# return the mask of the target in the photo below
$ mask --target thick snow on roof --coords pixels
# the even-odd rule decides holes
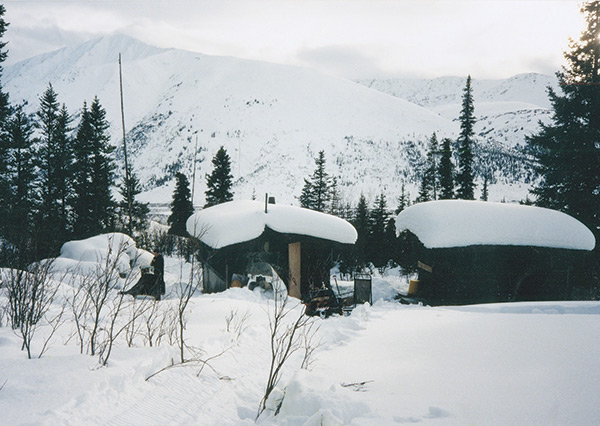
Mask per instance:
[[[437,248],[460,247],[476,245],[500,245],[531,246],[585,250],[592,250],[595,245],[595,237],[589,229],[575,218],[560,212],[544,208],[512,204],[458,200],[443,200],[416,204],[401,212],[396,219],[397,233],[408,230],[415,234],[426,248]]]
[[[216,249],[251,240],[260,236],[267,227],[277,232],[305,235],[352,245],[357,240],[357,232],[351,224],[341,218],[299,207],[284,205],[268,204],[268,214],[264,210],[264,203],[258,201],[242,200],[228,202],[202,210],[189,218],[186,225],[188,232],[209,246]]]

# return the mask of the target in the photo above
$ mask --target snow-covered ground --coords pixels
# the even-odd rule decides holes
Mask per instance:
[[[394,290],[406,284],[397,271],[373,277],[374,305],[358,305],[350,315],[313,320],[318,329],[312,347],[318,346],[308,369],[301,369],[303,350],[296,352],[285,365],[283,376],[258,424],[269,425],[388,425],[416,423],[426,425],[600,425],[600,302],[544,302],[442,307],[408,306],[392,301]],[[187,311],[186,356],[191,357],[193,347],[208,365],[196,363],[165,370],[147,381],[147,377],[179,358],[178,348],[165,335],[160,345],[149,346],[141,329],[131,347],[120,337],[106,367],[100,367],[97,357],[79,353],[71,318],[61,326],[42,358],[27,359],[18,336],[5,324],[0,329],[0,424],[6,425],[253,425],[267,380],[270,357],[269,318],[274,303],[269,293],[232,288],[221,294],[194,294]],[[162,312],[177,304],[175,287],[189,275],[189,266],[174,258],[166,258],[167,296],[157,305]],[[42,325],[33,341],[33,356],[37,355],[48,328]],[[301,306],[292,307],[290,320],[301,314]],[[64,283],[63,295],[69,295],[69,283]],[[275,417],[274,408],[281,402],[279,413]],[[0,307],[7,301],[4,295],[0,297]],[[53,311],[61,304],[57,297]]]

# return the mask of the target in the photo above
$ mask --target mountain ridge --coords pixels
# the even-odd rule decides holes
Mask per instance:
[[[174,173],[180,170],[191,177],[196,142],[199,146],[195,204],[203,204],[204,176],[211,171],[210,160],[220,146],[225,146],[231,156],[235,198],[247,198],[267,191],[286,203],[296,203],[304,178],[313,171],[315,157],[320,150],[325,150],[328,173],[338,176],[344,200],[355,201],[362,191],[371,198],[384,190],[392,205],[403,181],[415,195],[427,140],[434,131],[441,137],[455,137],[459,126],[452,105],[431,94],[419,104],[408,94],[391,93],[351,81],[325,75],[310,69],[149,46],[132,38],[117,35],[105,37],[29,59],[7,67],[4,75],[5,87],[12,99],[27,99],[31,110],[37,108],[37,101],[50,81],[71,113],[76,113],[84,101],[98,95],[107,112],[113,143],[119,146],[121,138],[117,51],[125,52],[122,57],[126,128],[133,166],[145,190],[143,197],[146,201],[167,202],[171,199]],[[546,106],[513,101],[507,103],[508,95],[496,102],[490,93],[490,106],[475,99],[476,116],[480,107],[495,114],[492,119],[480,122],[478,132],[498,140],[510,151],[522,135],[536,128],[538,119],[548,119]],[[489,189],[494,198],[523,199],[528,183],[505,179],[505,183]],[[459,78],[444,90],[450,100],[455,100],[461,90]],[[507,85],[505,93],[524,91],[507,80],[497,81]],[[520,77],[517,85],[527,85],[532,77]],[[410,86],[411,93],[418,93],[418,84]],[[532,91],[539,99],[537,84]],[[499,117],[507,123],[499,128]]]

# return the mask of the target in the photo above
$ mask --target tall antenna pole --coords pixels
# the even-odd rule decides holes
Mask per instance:
[[[129,222],[127,226],[130,237],[133,233],[132,225],[133,227],[132,202],[131,189],[130,172],[127,155],[126,134],[125,127],[124,112],[123,89],[122,76],[121,57],[121,53],[119,53],[118,61],[119,63],[119,72],[120,92],[121,114],[122,123],[123,141],[123,146],[125,169],[125,189],[127,201]]]

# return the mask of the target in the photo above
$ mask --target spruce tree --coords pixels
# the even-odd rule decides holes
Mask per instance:
[[[382,252],[385,253],[388,261],[391,260],[397,263],[398,259],[399,246],[399,242],[396,233],[396,224],[395,217],[390,217],[387,222],[385,230],[384,240],[383,241]]]
[[[474,181],[473,162],[474,123],[476,122],[474,114],[474,109],[471,82],[471,76],[469,75],[466,82],[466,85],[463,91],[462,108],[459,118],[460,122],[460,132],[458,140],[458,172],[456,178],[457,188],[456,195],[458,199],[474,200],[474,191],[475,185]]]
[[[489,180],[487,176],[484,176],[481,198],[482,201],[488,201],[489,195],[488,184],[488,180]]]
[[[106,232],[114,229],[115,225],[115,210],[116,204],[112,194],[112,188],[114,184],[116,166],[114,156],[115,147],[110,144],[109,124],[106,118],[106,113],[104,109],[101,105],[99,100],[96,96],[90,105],[89,116],[91,131],[90,145],[92,150],[90,192],[92,196],[91,214],[93,219],[91,232],[95,234]]]
[[[326,212],[331,202],[332,179],[326,171],[325,166],[326,161],[324,152],[322,149],[315,160],[315,169],[309,180],[304,180],[304,186],[299,200],[301,206],[307,208],[321,212]]]
[[[419,189],[419,194],[416,199],[416,203],[426,202],[427,201],[431,201],[429,189],[425,176],[423,176],[421,180],[420,186]]]
[[[135,173],[131,169],[129,165],[130,170],[123,179],[123,183],[120,189],[120,194],[122,198],[119,204],[119,215],[121,222],[121,226],[128,235],[134,236],[136,232],[140,232],[146,229],[148,217],[150,210],[147,204],[135,199],[142,191],[139,181]],[[130,213],[128,196],[131,197],[131,216]]]
[[[401,187],[401,193],[398,199],[398,205],[395,211],[396,216],[398,214],[410,205],[410,194],[406,193],[405,184],[403,180]]]
[[[8,124],[9,147],[8,156],[9,169],[6,176],[11,188],[11,201],[8,207],[9,214],[7,220],[6,237],[17,250],[16,257],[12,263],[12,267],[23,267],[33,260],[34,248],[32,239],[33,235],[33,219],[34,209],[37,201],[36,194],[36,173],[33,161],[35,151],[33,145],[33,124],[31,119],[23,110],[23,105],[18,105]]]
[[[115,209],[116,205],[112,193],[115,171],[114,147],[110,144],[109,125],[106,119],[106,113],[96,96],[89,108],[84,101],[80,121],[74,141],[73,182],[73,195],[71,203],[73,208],[74,222],[73,227],[76,238],[84,238],[115,229]]]
[[[330,199],[329,214],[340,217],[344,216],[343,215],[343,208],[341,198],[337,181],[337,177],[333,177],[332,182],[330,188]]]
[[[535,160],[535,170],[541,179],[532,191],[537,205],[560,210],[577,218],[594,231],[598,240],[600,221],[600,133],[600,1],[584,2],[581,11],[585,18],[586,26],[578,40],[570,40],[569,51],[565,52],[566,65],[556,74],[561,88],[558,92],[548,87],[549,98],[553,109],[552,123],[547,125],[541,124],[540,132],[526,139]]]
[[[438,198],[438,185],[439,187],[438,178],[438,162],[439,148],[436,133],[433,134],[429,141],[427,154],[426,158],[425,169],[423,173],[419,194],[417,201],[420,202],[435,200]]]
[[[93,202],[91,189],[92,173],[92,158],[93,154],[92,135],[92,131],[89,112],[86,101],[84,102],[81,114],[81,117],[73,143],[74,149],[73,178],[73,196],[71,202],[74,216],[73,225],[74,238],[81,239],[91,236],[94,222],[92,207]]]
[[[176,173],[176,186],[171,204],[171,214],[168,219],[168,222],[170,226],[169,233],[181,236],[187,236],[189,235],[186,228],[186,223],[188,219],[194,212],[193,205],[191,199],[191,193],[189,187],[189,182],[186,176],[181,173]]]
[[[209,207],[229,201],[233,200],[233,195],[231,191],[232,185],[231,163],[230,158],[223,146],[221,146],[212,161],[213,166],[213,170],[210,175],[206,175],[207,183],[207,189],[205,193],[205,198],[206,202],[204,208]]]
[[[441,155],[438,172],[440,189],[440,199],[454,199],[454,181],[453,177],[454,171],[454,166],[452,160],[451,140],[445,137],[442,141]]]
[[[385,243],[386,239],[386,228],[388,224],[389,215],[387,211],[387,202],[384,194],[382,192],[375,200],[375,205],[371,212],[369,225],[369,249],[367,250],[368,258],[376,267],[381,268],[385,266],[390,258],[390,254],[388,251]]]
[[[356,230],[358,235],[355,245],[355,257],[357,265],[360,268],[364,267],[367,261],[367,250],[369,242],[370,222],[370,214],[367,202],[364,194],[361,194],[352,223]]]
[[[65,228],[71,231],[71,214],[69,210],[69,203],[72,192],[72,173],[73,159],[74,155],[73,148],[73,140],[71,136],[72,128],[70,127],[72,119],[64,103],[58,113],[55,132],[55,141],[57,150],[55,158],[55,163],[57,176],[56,183],[56,192],[58,199],[61,222]]]
[[[3,68],[1,65],[7,58],[7,52],[5,49],[7,42],[0,41],[0,237],[3,235],[6,225],[11,194],[8,179],[8,157],[7,153],[9,141],[9,131],[7,128],[9,121],[11,110],[9,103],[8,93],[4,92],[1,82]],[[5,9],[4,5],[0,5],[0,40],[2,39],[9,24],[4,20]]]
[[[312,183],[308,179],[304,178],[304,184],[302,189],[301,194],[298,199],[301,207],[307,208],[311,208],[314,204],[313,198]]]
[[[61,153],[62,147],[58,145],[61,138],[56,136],[59,125],[60,105],[58,101],[58,96],[50,83],[40,100],[40,106],[37,112],[37,124],[39,136],[39,148],[36,157],[40,180],[40,193],[41,201],[36,215],[39,256],[48,256],[55,252],[68,237],[67,218],[61,216],[61,195],[60,182],[62,177],[60,173],[61,169]]]

